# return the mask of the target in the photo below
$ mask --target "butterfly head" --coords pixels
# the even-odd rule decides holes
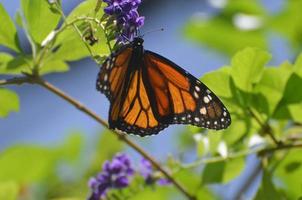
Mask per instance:
[[[142,46],[144,41],[141,37],[135,37],[133,40],[134,47],[135,46]]]

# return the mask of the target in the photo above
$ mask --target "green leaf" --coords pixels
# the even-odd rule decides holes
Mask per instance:
[[[231,68],[229,67],[223,67],[218,70],[208,73],[205,74],[201,79],[201,81],[207,85],[217,96],[222,97],[229,98],[232,96],[229,81],[230,83],[230,74]]]
[[[97,153],[98,155],[98,159],[96,159],[100,162],[104,161],[109,157],[113,157],[116,153],[121,151],[125,148],[124,144],[120,142],[116,136],[110,131],[109,130],[105,130],[104,133],[103,131],[98,142],[98,149]],[[106,145],[109,144],[110,144],[110,146]],[[103,147],[108,146],[105,148]]]
[[[145,187],[143,191],[137,193],[129,199],[134,200],[143,200],[141,199],[148,200],[155,200],[153,199],[160,200],[164,200],[169,199],[171,193],[170,192],[168,188],[162,187],[154,187],[156,188]]]
[[[103,1],[101,0],[97,0],[97,1],[94,11],[96,13],[98,13],[102,7],[102,5]]]
[[[240,141],[242,138],[243,137],[247,135],[251,132],[252,128],[247,125],[245,121],[240,119],[235,115],[232,118],[232,122],[228,129],[220,131],[218,132],[221,132],[222,138],[228,145],[229,146],[233,145]]]
[[[2,45],[12,49],[13,50],[17,52],[21,52],[20,51],[19,41],[16,28],[13,21],[12,20],[1,3],[0,4],[0,20],[1,24],[0,29],[0,45]]]
[[[6,89],[0,88],[0,117],[5,117],[11,112],[15,111],[15,112],[19,111],[19,100],[18,95],[14,92]]]
[[[294,65],[294,69],[295,73],[297,73],[301,78],[302,76],[302,53],[301,53],[296,60],[295,64]]]
[[[269,117],[273,114],[277,106],[281,100],[282,99],[286,84],[291,74],[292,74],[293,68],[290,63],[284,62],[280,67],[276,68],[265,68],[265,69],[261,78],[261,79],[254,89],[254,97],[253,101],[252,101],[254,105],[260,113],[264,113]]]
[[[39,74],[46,74],[56,72],[65,72],[69,70],[69,68],[68,66],[64,61],[60,60],[56,60],[48,59],[41,67],[39,72],[41,73]]]
[[[252,46],[257,47],[263,49],[267,49],[268,45],[266,39],[266,21],[267,17],[264,6],[258,1],[247,1],[234,0],[230,1],[226,1],[226,5],[221,9],[214,15],[210,17],[206,16],[201,16],[195,15],[191,21],[186,25],[185,30],[185,34],[191,39],[199,43],[213,48],[219,51],[228,55],[232,55],[236,52],[248,46]],[[243,16],[252,17],[258,21],[259,21],[259,26],[249,29],[244,29],[236,23],[237,19]]]
[[[58,47],[57,51],[53,54],[53,59],[57,60],[72,61],[80,60],[81,59],[89,56],[90,55],[88,50],[81,38],[73,27],[69,27],[68,29],[64,30],[64,32],[59,35],[58,36],[56,40],[56,46]]]
[[[18,184],[12,181],[7,181],[9,182],[0,182],[0,200],[14,200],[18,199],[19,193],[19,188]]]
[[[71,132],[69,137],[65,140],[65,142],[58,150],[58,154],[66,159],[66,160],[72,162],[70,163],[74,163],[79,160],[78,159],[82,150],[84,145],[84,141],[83,134],[79,132]]]
[[[302,83],[302,77],[300,77],[295,73],[291,75],[290,78],[289,78],[284,91],[284,96],[282,100],[281,104],[285,104],[298,103],[302,102],[302,93],[298,92],[297,93],[297,88],[301,87]]]
[[[62,197],[60,198],[56,198],[52,200],[83,200],[83,198],[71,197],[65,197],[67,198]]]
[[[212,192],[207,189],[203,187],[199,189],[196,195],[197,196],[197,200],[212,199],[218,199]]]
[[[32,183],[43,180],[53,172],[54,168],[55,160],[55,156],[54,152],[46,148],[41,147],[25,146],[20,145],[18,146],[10,147],[2,152],[0,155],[0,181],[6,181],[13,180],[19,182],[28,183]],[[22,168],[19,167],[22,166]]]
[[[231,74],[235,84],[238,88],[246,92],[251,92],[253,88],[254,84],[258,83],[260,80],[264,69],[264,65],[271,59],[271,55],[265,51],[259,49],[253,48],[246,48],[243,50],[238,52],[232,59],[231,63],[232,67],[231,70]]]
[[[271,17],[270,22],[270,27],[275,31],[277,31],[287,38],[291,42],[292,46],[297,48],[301,48],[302,38],[301,34],[302,32],[302,23],[301,25],[302,17],[301,9],[302,5],[302,1],[300,0],[291,0],[289,1],[285,1],[284,4],[278,13],[276,13]]]
[[[4,73],[2,74],[4,74],[5,69],[8,63],[12,60],[13,60],[13,56],[7,53],[4,53],[0,52],[0,74]]]
[[[302,122],[302,94],[299,92],[297,92],[297,88],[301,88],[300,87],[302,83],[302,77],[299,76],[295,73],[293,73],[288,80],[288,81],[284,90],[284,92],[283,97],[278,106],[278,107],[275,112],[273,117],[277,119],[291,119],[298,122]]]
[[[75,19],[79,17],[86,16],[95,16],[96,18],[100,18],[103,14],[103,13],[102,9],[98,9],[98,11],[96,15],[95,14],[95,9],[99,3],[98,0],[86,0],[80,4],[69,14],[67,18],[66,17],[67,22],[70,22]]]
[[[283,189],[286,193],[287,198],[285,199],[297,199],[301,196],[302,192],[302,180],[298,177],[302,177],[302,163],[301,150],[297,149],[298,150],[291,150],[285,157],[281,157],[280,163],[276,169],[275,173],[273,175],[276,179],[276,183],[280,183],[280,180],[282,184],[278,184],[279,187]]]
[[[88,51],[87,47],[77,31],[76,32],[75,28],[72,26],[63,31],[57,38],[55,45],[58,49],[54,54],[54,59],[68,61],[74,61],[90,56],[90,52]],[[91,34],[98,39],[98,42],[92,46],[87,43],[91,51],[94,56],[99,56],[106,55],[110,52],[107,46],[106,36],[105,38],[104,32],[95,22],[87,21],[83,20],[73,24],[78,28],[83,38],[87,33]],[[101,8],[95,16],[94,14],[94,10],[97,4],[97,0],[89,0],[82,3],[75,8],[67,18],[66,20],[70,23],[74,20],[80,17],[91,17],[89,18],[95,17],[96,19],[100,18],[103,14],[103,10]]]
[[[276,109],[274,114],[274,118],[279,119],[291,119],[296,122],[302,122],[302,96],[300,92],[296,92],[299,87],[301,86],[302,82],[302,53],[297,59],[293,67],[292,68],[294,73],[290,74],[290,76],[291,77],[287,78],[287,82],[286,85],[283,90],[283,85],[279,87],[278,88],[284,93],[282,99],[278,105]],[[286,78],[287,76],[288,72],[285,76]]]
[[[243,31],[237,28],[233,25],[231,21],[226,21],[224,17],[218,17],[208,20],[199,20],[193,19],[186,25],[185,30],[185,35],[190,39],[202,45],[212,48],[228,55],[232,55],[238,51],[248,46],[252,46],[257,47],[263,49],[267,49],[267,44],[264,32],[259,30],[251,31]]]
[[[245,161],[243,157],[239,157],[231,160],[227,160],[226,163],[223,176],[222,183],[226,183],[232,180],[237,177],[241,174],[243,170],[245,165]]]
[[[25,28],[23,26],[23,23],[22,14],[20,10],[18,10],[15,15],[15,21],[17,25],[21,28]]]
[[[209,146],[208,141],[209,141],[208,137],[202,134],[198,133],[193,136],[195,138],[199,138],[196,141],[196,148],[198,157],[202,157],[207,154],[209,153]]]
[[[9,54],[4,53],[0,53],[0,74],[7,74],[11,75],[20,74],[23,72],[31,72],[30,67],[32,64],[32,57],[30,56],[21,55],[14,57]]]
[[[264,170],[263,174],[262,181],[261,185],[256,195],[255,200],[260,200],[269,199],[280,200],[284,199],[281,195],[277,190],[272,180],[272,175],[266,170]]]
[[[288,111],[290,114],[291,119],[295,122],[299,122],[302,123],[302,103],[298,103],[296,104],[292,104],[287,106]]]
[[[185,185],[190,194],[194,194],[197,192],[200,187],[201,182],[200,179],[197,174],[193,170],[189,169],[183,169],[177,172],[178,173],[173,174],[173,178],[174,178],[184,185]]]
[[[217,148],[219,144],[221,141],[222,136],[221,132],[214,131],[212,130],[208,130],[207,136],[209,140],[209,145],[210,149],[209,149],[212,155],[216,154],[217,152]]]
[[[45,0],[22,0],[21,3],[22,8],[24,16],[26,20],[26,24],[29,32],[34,41],[39,44],[47,37],[50,32],[56,28],[60,20],[60,14],[52,12],[51,7],[51,5]]]
[[[92,166],[91,166],[93,173],[99,171],[100,166],[105,160],[110,159],[118,152],[122,151],[125,147],[123,142],[122,144],[115,135],[111,133],[112,132],[108,130],[104,130],[100,135],[100,137],[98,141],[97,142],[97,148],[94,152],[94,155],[92,155],[93,160],[92,161]]]
[[[219,161],[221,162],[210,163],[206,165],[203,171],[202,176],[202,184],[206,184],[221,183],[223,179],[223,175],[226,163],[223,161]]]
[[[228,1],[226,5],[223,10],[223,13],[228,16],[233,15],[237,13],[242,13],[258,15],[263,15],[265,14],[265,10],[263,6],[260,1],[247,1],[235,0],[231,0],[233,1]]]
[[[221,161],[207,164],[204,169],[202,175],[202,184],[224,183],[226,183],[232,180],[238,176],[240,175],[244,168],[244,162],[245,164],[244,158],[239,158],[234,159]]]
[[[83,145],[83,140],[80,134],[76,133],[71,135],[71,137],[67,138],[64,144],[60,145],[55,148],[49,148],[36,145],[20,145],[12,146],[6,149],[0,153],[0,181],[8,181],[13,180],[19,183],[26,184],[36,183],[40,182],[49,181],[51,177],[54,178],[56,174],[56,168],[60,160],[61,161],[68,161],[72,163],[78,161],[79,155]]]

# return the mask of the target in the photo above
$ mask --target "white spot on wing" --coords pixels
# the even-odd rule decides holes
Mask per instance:
[[[205,103],[209,103],[210,101],[210,100],[206,95],[203,99],[203,100]]]
[[[203,108],[200,108],[200,112],[202,115],[206,115],[207,112],[205,107],[201,107]]]
[[[107,81],[108,79],[108,75],[106,73],[104,76],[104,81]]]
[[[105,68],[108,70],[110,66],[110,62],[108,60],[105,64]]]

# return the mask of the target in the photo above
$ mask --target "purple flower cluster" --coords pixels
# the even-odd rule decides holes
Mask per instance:
[[[116,20],[117,26],[121,32],[121,33],[118,37],[118,41],[124,42],[128,40],[132,40],[134,36],[135,36],[138,29],[139,28],[144,25],[144,17],[139,15],[137,10],[139,5],[141,4],[141,0],[102,0],[108,5],[104,10],[105,13],[111,16]]]
[[[131,178],[135,173],[135,171],[131,164],[130,160],[126,154],[117,154],[111,161],[107,161],[103,164],[102,171],[97,176],[90,179],[88,185],[92,189],[92,193],[88,200],[99,200],[105,198],[106,194],[109,189],[121,189],[129,186]],[[150,162],[146,159],[142,159],[138,169],[137,173],[144,177],[145,185],[151,185],[155,183],[159,185],[165,185],[170,184],[170,181],[164,178],[155,178],[154,174],[154,170]]]
[[[105,196],[108,189],[112,188],[119,189],[127,187],[129,184],[129,177],[134,174],[134,170],[131,165],[131,163],[127,155],[123,154],[117,154],[112,160],[111,162],[107,161],[103,164],[102,171],[96,176],[98,177],[94,177],[89,180],[89,186],[93,191],[92,195],[90,196],[89,200],[98,200],[104,197]]]

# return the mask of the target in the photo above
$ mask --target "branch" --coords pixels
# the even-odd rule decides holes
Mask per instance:
[[[18,85],[26,83],[35,84],[39,85],[60,97],[74,106],[79,110],[86,114],[102,125],[108,129],[118,137],[118,139],[124,142],[136,151],[145,158],[151,162],[153,166],[157,169],[173,183],[178,189],[181,192],[189,199],[192,200],[197,199],[189,193],[180,183],[173,178],[171,174],[167,171],[150,155],[146,152],[139,146],[128,138],[126,135],[119,131],[109,129],[108,123],[97,115],[97,114],[90,110],[82,104],[65,93],[53,85],[48,82],[44,80],[41,77],[28,75],[26,77],[14,78],[6,80],[0,80],[0,85],[18,84]]]
[[[226,157],[217,156],[209,158],[204,158],[188,164],[182,165],[181,168],[193,168],[198,166],[202,164],[216,163],[217,162],[226,161],[249,155],[254,154],[256,154],[260,156],[264,156],[273,152],[283,150],[295,148],[302,148],[302,142],[295,142],[297,143],[285,144],[281,144],[277,146],[273,147],[268,147],[264,148],[264,147],[248,150],[245,150],[237,152],[230,154]]]
[[[277,140],[272,131],[272,128],[268,125],[270,124],[264,123],[261,122],[261,121],[254,112],[250,109],[248,109],[248,111],[254,119],[255,119],[262,129],[263,131],[264,129],[265,133],[267,133],[274,142],[277,145],[281,145],[282,143],[281,141]]]
[[[202,164],[206,164],[220,162],[235,159],[240,157],[249,155],[255,153],[260,152],[258,151],[263,150],[263,148],[257,148],[259,149],[249,150],[245,150],[230,154],[226,157],[218,156],[208,158],[204,158],[188,164],[182,165],[181,168],[193,168],[198,166]]]
[[[298,143],[286,144],[280,144],[279,146],[273,147],[268,148],[260,150],[258,153],[259,156],[263,156],[267,154],[272,153],[276,151],[285,150],[295,148],[302,148],[302,143],[300,142],[296,142]]]
[[[13,78],[5,80],[0,80],[0,86],[9,85],[20,85],[26,83],[32,83],[30,79],[26,77],[16,77],[14,78]]]

